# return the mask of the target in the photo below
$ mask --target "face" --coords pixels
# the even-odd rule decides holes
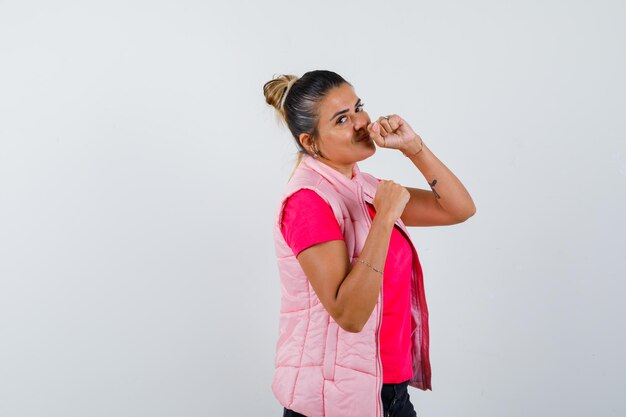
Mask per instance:
[[[367,125],[371,122],[368,114],[363,108],[363,104],[360,99],[355,93],[353,87],[345,83],[340,86],[331,89],[321,102],[319,108],[318,137],[314,144],[321,155],[319,160],[332,166],[351,177],[352,165],[373,155],[377,149],[374,142],[369,136]]]

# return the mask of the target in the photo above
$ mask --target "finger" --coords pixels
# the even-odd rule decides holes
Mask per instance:
[[[378,123],[380,126],[380,135],[383,136],[387,136],[389,133],[390,129],[389,122],[385,119],[381,117],[382,118],[378,119]]]
[[[368,131],[370,134],[370,136],[374,141],[377,145],[381,147],[384,146],[384,141],[381,135],[380,134],[381,126],[376,122],[374,122],[367,126]]]
[[[401,119],[399,116],[395,115],[390,115],[388,121],[390,126],[393,132],[394,131],[398,129],[398,128],[401,124]]]
[[[378,121],[382,128],[381,133],[382,136],[386,137],[388,134],[394,132],[389,123],[389,120],[384,118],[385,117],[379,117]]]

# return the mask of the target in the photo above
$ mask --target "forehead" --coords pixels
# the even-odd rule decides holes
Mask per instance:
[[[352,109],[355,105],[358,98],[352,86],[343,83],[341,86],[332,88],[320,103],[320,112],[323,117],[330,116],[341,110],[348,109]]]

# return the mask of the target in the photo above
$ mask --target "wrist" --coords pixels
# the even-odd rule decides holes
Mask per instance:
[[[396,220],[394,217],[385,213],[376,213],[375,218],[374,216],[373,222],[381,225],[386,228],[393,228],[394,225]]]
[[[401,150],[403,154],[407,157],[411,158],[415,156],[416,156],[422,152],[424,145],[422,138],[418,135],[414,142],[409,145]]]

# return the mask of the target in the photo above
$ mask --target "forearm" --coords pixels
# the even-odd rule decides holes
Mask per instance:
[[[391,235],[395,222],[382,216],[376,215],[373,221],[359,258],[354,265],[338,289],[337,300],[337,305],[341,306],[341,319],[344,325],[343,327],[355,332],[360,331],[369,318],[377,302],[382,282],[382,274],[372,268],[383,271],[387,255]],[[358,260],[366,261],[371,267]]]
[[[442,209],[454,216],[460,218],[466,218],[470,217],[475,213],[476,209],[475,205],[469,193],[461,182],[447,166],[437,158],[423,142],[423,147],[420,152],[420,139],[417,139],[415,144],[408,147],[404,150],[405,155],[414,155],[409,158],[426,179]]]

